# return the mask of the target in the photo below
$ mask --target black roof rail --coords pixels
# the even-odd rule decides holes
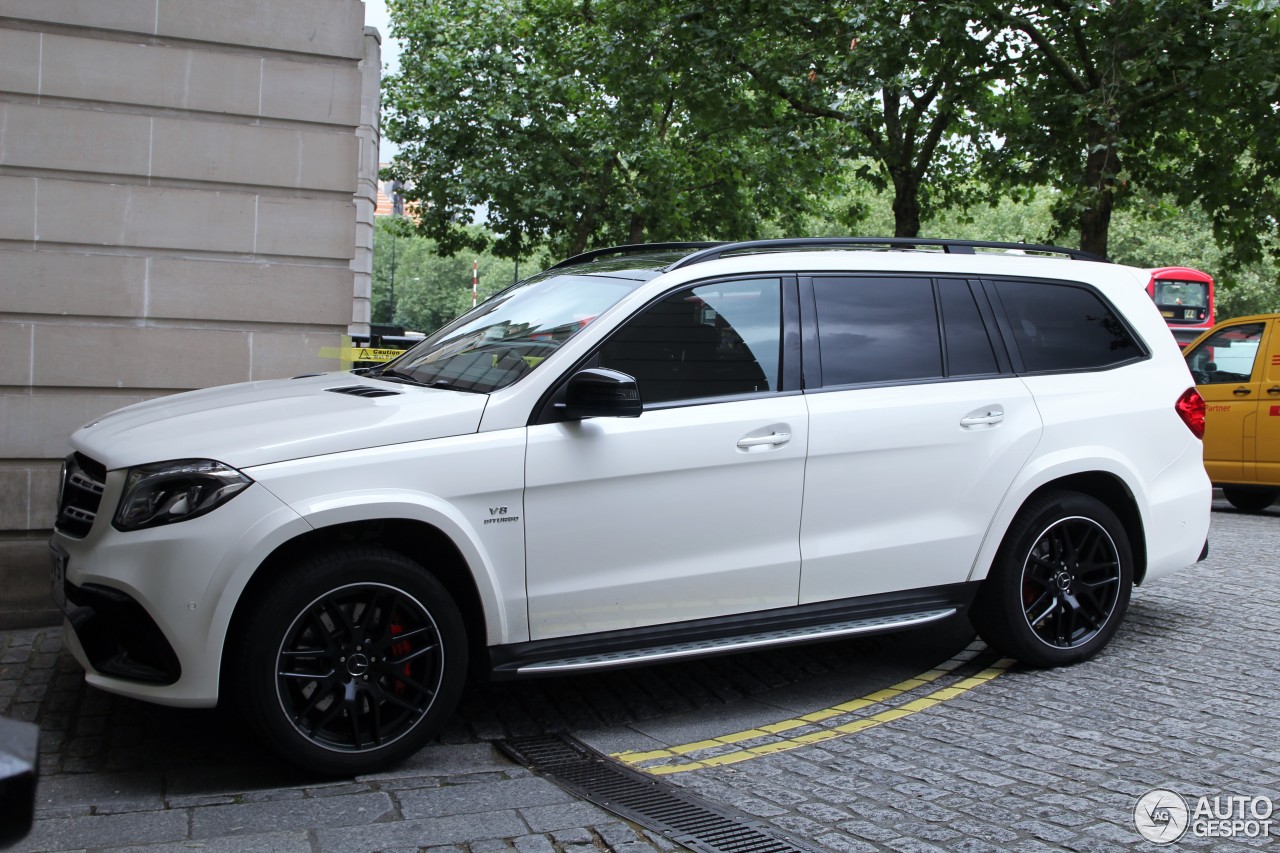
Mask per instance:
[[[1034,255],[1055,255],[1077,260],[1108,262],[1106,258],[1076,249],[1048,245],[1012,242],[978,241],[924,238],[831,237],[827,238],[788,238],[716,244],[682,258],[670,266],[669,270],[717,259],[729,254],[778,251],[794,249],[901,249],[940,248],[944,253],[975,254],[977,249],[1016,251]]]
[[[597,249],[576,255],[561,261],[547,269],[552,270],[578,265],[603,257],[614,255],[636,254],[646,252],[680,250],[700,250],[714,247],[724,244],[717,242],[674,242],[639,244],[633,244]]]

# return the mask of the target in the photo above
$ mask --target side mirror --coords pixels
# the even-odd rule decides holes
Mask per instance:
[[[0,717],[0,848],[13,844],[24,837],[30,831],[34,815],[37,771],[39,727],[34,724]]]
[[[565,388],[563,403],[557,403],[556,407],[564,418],[575,420],[592,417],[639,417],[643,410],[638,385],[634,378],[621,372],[602,368],[589,368],[578,372],[570,378]]]

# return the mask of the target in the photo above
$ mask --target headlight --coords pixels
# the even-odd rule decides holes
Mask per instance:
[[[115,528],[122,531],[137,530],[182,521],[208,513],[231,499],[254,481],[235,469],[213,460],[188,459],[163,462],[135,467],[128,471],[124,491],[113,522]]]

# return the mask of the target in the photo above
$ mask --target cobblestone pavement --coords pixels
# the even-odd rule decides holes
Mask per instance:
[[[1194,807],[1199,797],[1280,797],[1280,690],[1276,678],[1280,649],[1273,593],[1280,585],[1280,509],[1247,516],[1216,502],[1209,561],[1136,590],[1127,621],[1108,649],[1092,662],[1060,670],[990,669],[994,655],[963,651],[971,636],[963,626],[596,676],[473,687],[442,740],[392,772],[340,782],[309,777],[276,763],[235,720],[217,712],[163,708],[114,697],[87,687],[55,629],[0,632],[0,714],[38,722],[43,734],[36,825],[15,850],[402,851],[644,851],[673,849],[672,842],[580,800],[503,757],[491,743],[505,737],[564,730],[643,769],[667,768],[664,779],[829,850],[1102,851],[1150,847],[1133,828],[1136,797],[1156,787],[1178,792]],[[1197,849],[1271,845],[1274,838],[1204,839],[1188,833],[1176,846]]]

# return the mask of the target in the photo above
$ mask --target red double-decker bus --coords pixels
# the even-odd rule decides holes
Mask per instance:
[[[1152,270],[1147,290],[1180,345],[1185,345],[1214,325],[1214,282],[1211,276],[1196,269],[1184,267],[1164,267]]]

